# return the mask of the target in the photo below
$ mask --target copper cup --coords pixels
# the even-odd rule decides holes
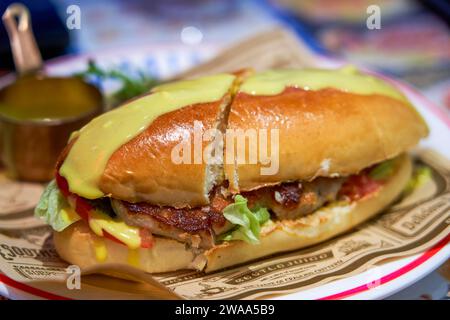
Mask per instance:
[[[0,154],[7,173],[11,178],[30,181],[48,181],[53,177],[55,164],[58,156],[66,144],[71,133],[84,125],[95,116],[102,112],[103,104],[103,97],[97,88],[76,77],[48,77],[44,75],[41,56],[32,32],[30,15],[28,9],[22,4],[14,3],[9,6],[2,17],[9,36],[14,60],[18,77],[17,81],[0,90]]]
[[[10,115],[0,112],[0,137],[1,157],[7,173],[11,178],[29,181],[48,181],[53,177],[55,164],[58,156],[66,144],[72,132],[80,128],[95,116],[101,113],[103,104],[102,95],[96,88],[76,78],[47,78],[31,77],[33,78],[22,79],[0,90],[0,105],[7,105],[9,110],[14,110],[14,114]]]

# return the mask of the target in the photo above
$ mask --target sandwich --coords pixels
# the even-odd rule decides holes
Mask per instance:
[[[404,95],[392,84],[385,80],[359,71],[351,66],[334,70],[309,69],[293,70],[272,70],[256,73],[249,70],[207,76],[163,84],[109,112],[102,114],[73,134],[57,163],[54,180],[49,183],[35,211],[36,215],[45,220],[54,230],[54,245],[61,258],[82,268],[90,268],[103,263],[126,264],[147,272],[156,273],[187,269],[210,272],[275,254],[314,245],[348,231],[384,210],[401,195],[412,175],[412,161],[408,151],[429,133],[426,123]]]

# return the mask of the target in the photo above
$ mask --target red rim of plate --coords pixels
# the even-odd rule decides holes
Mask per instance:
[[[406,265],[374,281],[380,285],[387,283],[409,272],[422,264],[438,253],[442,249],[443,249],[450,240],[450,235],[447,236],[419,257],[414,260]],[[334,300],[343,299],[365,291],[369,290],[371,282],[370,282],[351,289],[346,290],[338,293],[320,298],[317,300]]]
[[[10,278],[3,274],[0,274],[0,283],[2,283],[6,284],[6,285],[25,292],[45,299],[54,300],[71,300],[73,299],[53,294],[51,293],[28,285],[14,280]]]

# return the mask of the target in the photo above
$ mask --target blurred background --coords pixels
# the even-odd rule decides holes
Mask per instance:
[[[450,110],[450,41],[449,24],[450,6],[447,1],[383,0],[243,0],[191,0],[139,1],[99,0],[95,1],[81,0],[21,0],[31,11],[33,27],[43,58],[50,59],[61,55],[111,51],[140,46],[171,47],[175,50],[185,47],[202,49],[202,55],[198,57],[199,61],[213,55],[225,46],[259,32],[281,25],[293,31],[313,50],[322,54],[342,57],[356,63],[364,64],[401,78],[419,87],[433,100],[445,109]],[[0,72],[5,73],[14,69],[7,35],[2,25],[0,29]],[[366,25],[368,6],[376,4],[381,8],[381,29],[369,30]],[[69,30],[70,16],[74,5],[80,9],[79,26]],[[12,1],[0,0],[0,9],[2,13]]]
[[[95,1],[81,0],[22,0],[24,4],[31,10],[35,34],[45,59],[65,54],[104,50],[131,45],[192,43],[210,46],[222,46],[280,23],[294,30],[314,49],[324,53],[337,54],[396,72],[412,72],[416,69],[432,68],[443,77],[448,76],[448,67],[442,71],[442,64],[447,65],[450,53],[448,28],[449,6],[448,1],[380,0],[263,0],[259,1],[213,0],[189,0],[141,1],[99,0]],[[379,5],[382,15],[382,29],[372,32],[366,28],[367,7],[374,4]],[[0,36],[0,67],[5,70],[10,69],[12,64],[6,32],[2,26]],[[66,21],[70,5],[77,5],[81,10],[81,29],[67,30]],[[12,1],[1,0],[0,7],[2,13]],[[182,34],[183,28],[193,26]]]

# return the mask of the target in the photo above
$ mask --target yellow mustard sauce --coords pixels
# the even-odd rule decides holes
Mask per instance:
[[[129,249],[128,251],[128,255],[127,260],[129,265],[133,266],[138,268],[140,266],[140,262],[139,249],[133,249],[135,250]]]
[[[113,236],[128,246],[129,249],[135,249],[140,248],[141,244],[141,238],[139,232],[139,228],[127,225],[124,221],[118,219],[114,219],[103,213],[98,211],[92,210],[89,215],[89,225],[91,229],[96,235],[104,237],[103,231],[105,231]]]
[[[37,77],[30,75],[29,76],[19,77],[17,81],[10,85],[4,88],[0,92],[0,114],[8,118],[16,120],[24,120],[47,121],[61,119],[75,118],[93,112],[98,106],[100,102],[100,94],[80,79],[76,78],[59,78]]]
[[[95,254],[96,259],[98,262],[102,262],[106,261],[107,257],[107,249],[103,239],[94,239],[93,243]]]
[[[76,212],[73,208],[68,205],[67,207],[61,209],[59,212],[60,217],[65,221],[67,225],[69,225],[75,222],[80,220],[81,218]]]
[[[60,169],[59,173],[67,179],[70,191],[89,199],[99,198],[104,195],[97,185],[111,155],[121,146],[144,131],[156,118],[164,114],[192,104],[218,101],[229,91],[236,76],[229,74],[219,74],[211,76],[165,84],[155,88],[152,94],[134,100],[114,110],[95,118],[78,132],[73,134],[71,138],[78,137]]]
[[[360,94],[381,94],[387,96],[406,102],[408,101],[403,94],[394,87],[380,79],[360,72],[354,66],[348,66],[334,70],[320,69],[282,70],[271,70],[256,74],[251,76],[244,81],[239,91],[245,93],[253,95],[275,95],[280,93],[288,86],[299,88],[306,90],[318,90],[328,88],[334,88],[346,92]]]

